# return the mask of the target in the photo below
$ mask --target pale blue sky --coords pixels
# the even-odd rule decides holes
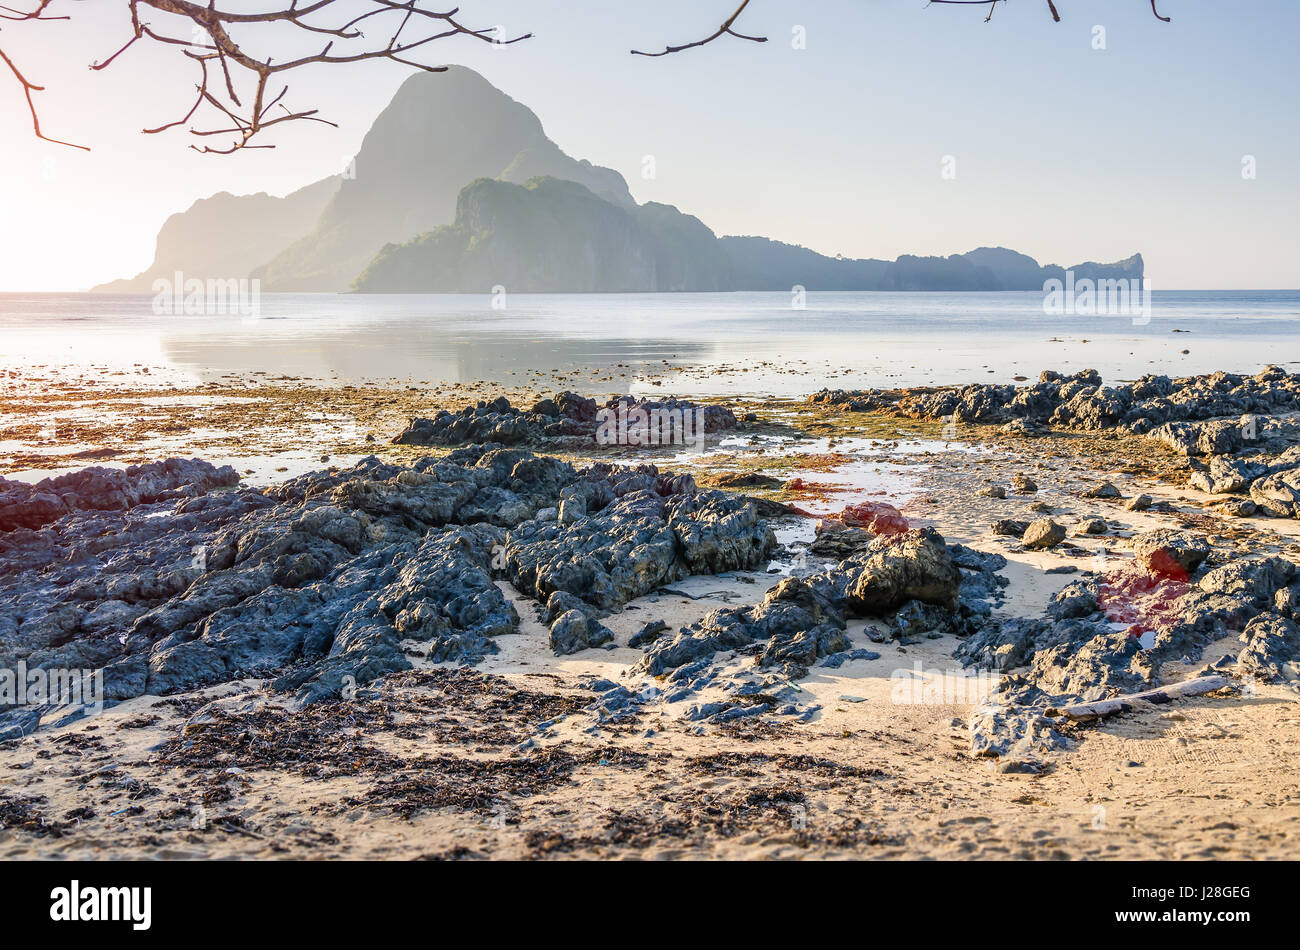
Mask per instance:
[[[761,234],[835,254],[892,258],[901,253],[946,254],[997,243],[1064,265],[1143,252],[1156,288],[1300,287],[1300,125],[1295,99],[1300,74],[1300,5],[1290,0],[1159,0],[1171,23],[1156,22],[1146,0],[1056,0],[1064,21],[1054,25],[1042,0],[1009,0],[986,25],[982,7],[928,6],[921,0],[752,0],[739,28],[771,37],[763,46],[725,38],[709,46],[658,60],[629,56],[627,50],[692,40],[712,31],[737,0],[463,0],[467,23],[537,33],[535,39],[498,51],[458,37],[432,47],[440,61],[468,64],[539,114],[550,136],[570,154],[621,170],[638,200],[664,200],[700,217],[718,233]],[[0,78],[0,216],[0,289],[75,289],[142,270],[152,257],[154,235],[165,216],[215,191],[283,193],[339,170],[410,69],[387,63],[317,69],[292,81],[290,102],[317,106],[341,128],[301,124],[274,134],[278,149],[223,158],[193,154],[183,132],[143,137],[137,130],[183,115],[193,91],[188,68],[155,51],[133,51],[104,73],[87,73],[85,65],[120,46],[125,21],[113,2],[71,5],[95,30],[58,22],[6,26],[0,43],[47,91],[38,98],[47,132],[94,146],[89,155],[35,141],[19,89]],[[1244,155],[1256,156],[1258,179],[1242,178]],[[942,179],[941,162],[955,156],[957,179]],[[645,155],[654,155],[657,179],[640,176]],[[793,27],[805,28],[807,49],[792,49]],[[1106,29],[1106,50],[1092,49],[1097,25]]]

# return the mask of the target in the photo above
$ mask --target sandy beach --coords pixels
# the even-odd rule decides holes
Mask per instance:
[[[664,701],[665,678],[647,675],[630,640],[652,620],[681,629],[718,610],[756,603],[785,578],[828,562],[807,552],[816,518],[868,500],[897,506],[913,529],[934,527],[948,543],[1007,558],[993,619],[1040,615],[1065,585],[1131,559],[1130,539],[1161,528],[1197,531],[1216,549],[1300,559],[1300,521],[1222,515],[1216,498],[1185,484],[1187,460],[1135,434],[1052,431],[1025,437],[994,425],[949,423],[837,409],[800,400],[725,400],[754,421],[701,455],[667,450],[565,453],[570,461],[650,462],[709,486],[753,475],[744,494],[794,508],[771,519],[782,548],[756,569],[688,577],[633,598],[600,620],[614,636],[605,646],[557,657],[539,604],[505,579],[494,583],[519,614],[518,628],[477,664],[437,663],[408,649],[411,670],[384,675],[339,701],[301,705],[262,675],[172,694],[131,697],[97,714],[0,744],[0,851],[7,857],[74,858],[946,858],[1284,858],[1296,856],[1295,821],[1300,814],[1300,708],[1290,685],[1253,682],[1096,721],[1059,722],[1060,747],[1035,758],[1030,772],[973,752],[970,722],[987,699],[975,674],[953,657],[961,638],[942,631],[903,640],[881,620],[849,619],[845,634],[865,654],[784,684],[806,716],[747,716],[716,724],[699,715],[755,669],[750,651],[718,651],[712,680],[677,702]],[[436,405],[453,409],[502,392],[487,385],[442,392],[314,387],[299,380],[159,392],[130,385],[41,387],[49,395],[12,404],[8,437],[27,441],[49,413],[67,420],[36,451],[11,451],[8,474],[80,468],[76,447],[92,439],[113,465],[165,457],[185,444],[205,459],[235,465],[248,485],[272,485],[314,468],[349,466],[364,454],[407,465],[429,450],[390,443],[406,419]],[[1069,542],[1038,551],[991,529],[1000,520],[1032,521],[1046,514],[1065,527]],[[1241,649],[1235,636],[1160,666],[1159,684],[1181,683]],[[614,685],[658,699],[604,711],[600,692]],[[1101,480],[1119,489],[1116,498],[1084,497]],[[1018,475],[1036,483],[1032,493],[1011,488]],[[1105,533],[1084,533],[1082,524],[1104,519]],[[134,416],[130,427],[111,423],[116,411]],[[1145,493],[1143,511],[1123,502]]]

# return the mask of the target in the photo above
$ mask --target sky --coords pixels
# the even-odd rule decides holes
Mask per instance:
[[[460,36],[429,45],[427,61],[468,65],[535,112],[565,152],[622,171],[638,201],[661,200],[699,217],[719,234],[759,234],[831,254],[892,259],[902,253],[947,255],[990,244],[1011,247],[1051,264],[1117,260],[1141,251],[1155,289],[1300,288],[1300,82],[1300,4],[1290,0],[1157,0],[1170,23],[1156,21],[1146,0],[1055,0],[1063,22],[1053,23],[1044,0],[1007,0],[987,24],[985,7],[929,5],[923,0],[752,0],[736,29],[769,37],[764,45],[724,37],[708,46],[661,58],[630,56],[630,48],[657,49],[704,37],[733,10],[738,0],[461,0],[465,23],[536,36],[501,49]],[[55,0],[73,20],[0,24],[0,46],[45,92],[35,93],[45,133],[92,147],[84,152],[35,140],[22,90],[0,71],[0,291],[76,290],[145,269],[164,218],[215,192],[282,194],[342,170],[411,67],[387,62],[311,67],[292,76],[287,101],[339,124],[293,123],[267,134],[277,148],[220,156],[196,154],[184,129],[148,136],[139,131],[183,116],[194,96],[193,69],[174,48],[136,46],[103,71],[88,71],[130,37],[125,2]],[[277,7],[277,0],[223,0],[226,10]]]

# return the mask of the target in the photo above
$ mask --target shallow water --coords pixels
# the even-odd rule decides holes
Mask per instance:
[[[1124,316],[1045,315],[1042,293],[809,293],[805,309],[793,309],[786,293],[511,295],[498,310],[489,295],[266,294],[258,300],[259,316],[158,316],[150,295],[0,294],[1,368],[20,371],[36,366],[80,368],[93,373],[137,370],[140,364],[169,371],[134,378],[143,386],[262,373],[349,383],[388,381],[436,384],[485,380],[523,386],[536,374],[571,373],[570,387],[584,391],[801,396],[824,387],[852,388],[1011,380],[1050,368],[1069,371],[1093,366],[1109,379],[1135,378],[1150,371],[1180,375],[1218,370],[1253,371],[1269,363],[1300,364],[1300,291],[1156,291],[1149,324]]]

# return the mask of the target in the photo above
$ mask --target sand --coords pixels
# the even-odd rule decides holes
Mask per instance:
[[[1009,774],[969,753],[970,702],[899,702],[900,686],[921,671],[959,671],[950,635],[908,646],[870,642],[863,621],[849,626],[854,645],[878,650],[880,658],[812,672],[798,684],[823,710],[810,722],[745,720],[732,726],[700,726],[684,717],[688,706],[715,698],[707,689],[683,704],[649,705],[630,723],[592,730],[587,683],[600,676],[640,689],[628,638],[654,618],[676,628],[720,606],[754,603],[789,567],[768,571],[692,579],[638,600],[604,622],[616,633],[616,647],[557,659],[532,604],[502,582],[524,619],[517,635],[499,639],[500,652],[469,673],[416,660],[416,671],[391,677],[347,703],[296,711],[264,681],[244,680],[181,697],[139,697],[95,716],[0,747],[0,840],[3,857],[242,858],[1136,858],[1295,858],[1300,850],[1300,697],[1282,686],[1182,700],[1068,728],[1074,747],[1050,755],[1043,775]],[[1126,536],[1152,527],[1192,524],[1224,543],[1300,556],[1296,522],[1218,518],[1203,495],[1162,479],[1177,467],[1148,443],[1118,439],[1045,438],[1026,442],[971,428],[946,445],[910,423],[835,419],[776,403],[768,409],[774,432],[793,422],[880,444],[841,443],[837,460],[819,443],[806,464],[821,483],[802,492],[767,493],[818,511],[883,496],[951,540],[1007,555],[1009,585],[999,616],[1038,615],[1051,594],[1073,578],[1048,568],[1093,568],[1099,551],[1122,560]],[[1078,547],[1030,553],[988,531],[996,518],[1034,518],[1034,502],[1049,504]],[[699,474],[764,466],[786,471],[793,448],[682,461]],[[1143,490],[1170,510],[1127,512],[1120,503],[1079,498],[1081,490],[1105,476],[1130,495]],[[981,497],[978,490],[1023,470],[1040,483],[1035,496]],[[1076,537],[1077,522],[1103,516],[1116,526],[1106,537]],[[1199,660],[1165,666],[1167,681],[1190,675],[1217,655],[1213,649]],[[782,537],[808,536],[808,521],[781,524]],[[932,440],[900,455],[895,439]]]

